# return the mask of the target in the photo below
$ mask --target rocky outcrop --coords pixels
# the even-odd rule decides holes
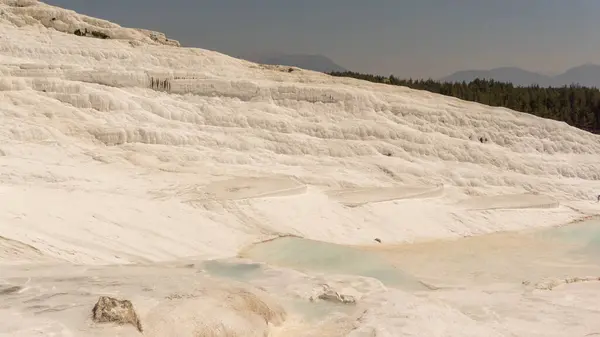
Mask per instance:
[[[80,36],[86,36],[98,38],[102,39],[106,39],[110,38],[107,34],[97,31],[88,31],[86,27],[84,30],[78,29],[77,28],[74,32],[75,35]]]
[[[130,324],[136,327],[138,331],[142,332],[143,330],[140,320],[132,304],[129,300],[121,300],[110,297],[101,296],[93,308],[92,313],[92,318],[95,323],[114,323],[122,325],[126,324]]]
[[[323,291],[314,296],[310,296],[310,301],[313,302],[318,300],[322,300],[336,303],[345,304],[356,304],[356,299],[354,296],[342,294],[332,289],[331,289],[329,285],[323,285]]]
[[[561,279],[548,279],[537,283],[532,286],[538,290],[552,290],[557,287],[563,285],[574,283],[589,282],[600,281],[600,277],[595,276],[591,277],[573,277]],[[523,285],[529,286],[532,284],[528,281],[523,281]]]
[[[167,38],[164,33],[144,29],[128,28],[119,25],[108,21],[79,14],[73,11],[45,4],[36,0],[0,0],[0,22],[6,21],[18,27],[40,25],[60,32],[103,39],[128,40],[132,43],[137,44],[165,45],[179,47],[180,43],[178,41]]]

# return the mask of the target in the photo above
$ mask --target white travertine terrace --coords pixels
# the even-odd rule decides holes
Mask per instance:
[[[113,329],[86,326],[84,308],[46,315],[34,315],[24,300],[38,301],[47,307],[60,306],[46,291],[62,288],[72,306],[93,305],[95,299],[71,290],[95,294],[108,286],[85,274],[88,268],[101,268],[124,287],[115,291],[137,297],[142,319],[153,316],[147,334],[185,335],[193,325],[215,330],[218,322],[197,322],[201,313],[210,318],[226,317],[228,330],[257,335],[302,336],[310,327],[317,336],[511,336],[528,331],[521,321],[487,324],[447,303],[386,288],[373,280],[360,305],[371,305],[362,316],[320,325],[303,323],[274,303],[268,311],[275,321],[264,323],[265,312],[248,314],[258,306],[245,303],[263,296],[255,289],[242,300],[212,308],[240,291],[231,284],[176,269],[198,288],[168,304],[136,290],[133,280],[149,273],[156,279],[154,287],[186,287],[165,275],[173,268],[156,266],[128,269],[99,265],[140,263],[150,264],[187,259],[229,258],[251,243],[287,234],[340,244],[371,245],[375,237],[394,243],[459,237],[564,224],[597,211],[595,197],[600,191],[600,138],[562,123],[407,88],[376,84],[294,68],[260,65],[207,50],[180,47],[178,42],[160,33],[128,28],[32,0],[0,0],[0,287],[30,278],[18,291],[0,294],[0,336],[33,336],[36,330],[66,336],[115,336]],[[276,297],[295,296],[307,299],[311,288],[320,286],[317,277],[279,269],[277,276],[261,286]],[[542,319],[529,336],[562,336],[574,322],[544,324]],[[25,266],[58,263],[63,267],[36,270]],[[347,277],[342,283],[348,286],[365,281]],[[82,279],[57,280],[72,272]],[[548,310],[559,318],[567,309]],[[471,300],[485,293],[473,289]],[[192,299],[204,296],[201,307]],[[189,317],[189,322],[175,322],[179,317]],[[35,281],[40,274],[54,277]],[[78,270],[71,263],[89,266]],[[590,291],[581,300],[591,301]]]

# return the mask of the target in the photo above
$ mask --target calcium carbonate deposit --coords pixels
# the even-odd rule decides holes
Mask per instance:
[[[299,336],[540,337],[589,336],[600,333],[600,263],[600,223],[594,216],[600,208],[600,138],[562,123],[407,88],[369,83],[295,68],[260,65],[207,50],[180,47],[178,42],[158,32],[128,28],[32,0],[0,0],[0,336]]]

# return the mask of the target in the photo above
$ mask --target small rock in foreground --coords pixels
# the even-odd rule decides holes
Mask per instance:
[[[356,304],[356,298],[350,295],[341,294],[336,291],[331,289],[328,285],[323,285],[323,292],[322,292],[316,296],[311,296],[310,299],[311,302],[315,301],[316,299],[343,304]]]
[[[101,296],[92,310],[92,317],[94,322],[99,323],[115,323],[123,325],[124,324],[131,324],[137,328],[139,332],[143,331],[142,326],[137,314],[134,309],[132,303],[128,300],[119,300],[111,297]]]

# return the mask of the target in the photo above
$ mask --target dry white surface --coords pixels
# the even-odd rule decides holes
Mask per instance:
[[[56,282],[45,278],[43,268],[28,267],[28,276],[18,276],[23,264],[74,263],[84,265],[151,263],[193,257],[200,259],[231,257],[248,244],[285,233],[342,244],[371,244],[376,237],[392,243],[465,236],[562,224],[597,211],[595,196],[600,192],[600,138],[560,123],[528,115],[400,87],[375,84],[286,67],[263,66],[202,49],[183,48],[160,33],[127,28],[31,0],[0,0],[0,263],[0,279],[23,286],[31,279],[39,283],[40,302],[55,302]],[[528,337],[528,330],[507,323],[501,326],[476,321],[455,307],[381,288],[374,298],[387,297],[350,323],[353,329],[322,327],[321,334],[363,336],[510,336],[511,330]],[[6,303],[0,292],[0,336],[49,336],[116,335],[85,324],[86,307],[72,314],[49,310],[35,316],[27,299],[30,291],[27,287]],[[228,323],[235,331],[247,331],[250,323],[258,336],[267,330],[285,335],[301,334],[307,326],[290,319],[277,328],[251,324],[261,320],[253,314],[232,314]],[[80,283],[72,278],[64,284],[68,300],[61,305],[91,305],[96,301],[71,291]],[[135,282],[145,274],[134,267],[114,268],[114,282]],[[181,308],[148,295],[142,302],[173,313],[199,304],[182,300]],[[92,279],[87,267],[66,267],[51,267],[55,274],[81,273]],[[182,315],[162,318],[166,328],[178,317],[193,325],[197,317]],[[105,285],[84,282],[85,294],[102,292]],[[228,289],[225,281],[211,282],[198,279],[202,287]],[[73,35],[76,29],[105,34],[109,39]],[[562,330],[553,325],[535,325],[552,337]],[[211,315],[247,309],[223,305]],[[165,271],[157,267],[148,273],[160,279]],[[132,285],[127,295],[140,299]],[[155,286],[173,287],[174,279]],[[477,139],[483,136],[491,141],[482,145]],[[227,295],[214,295],[212,304]],[[293,296],[282,290],[280,296]]]

